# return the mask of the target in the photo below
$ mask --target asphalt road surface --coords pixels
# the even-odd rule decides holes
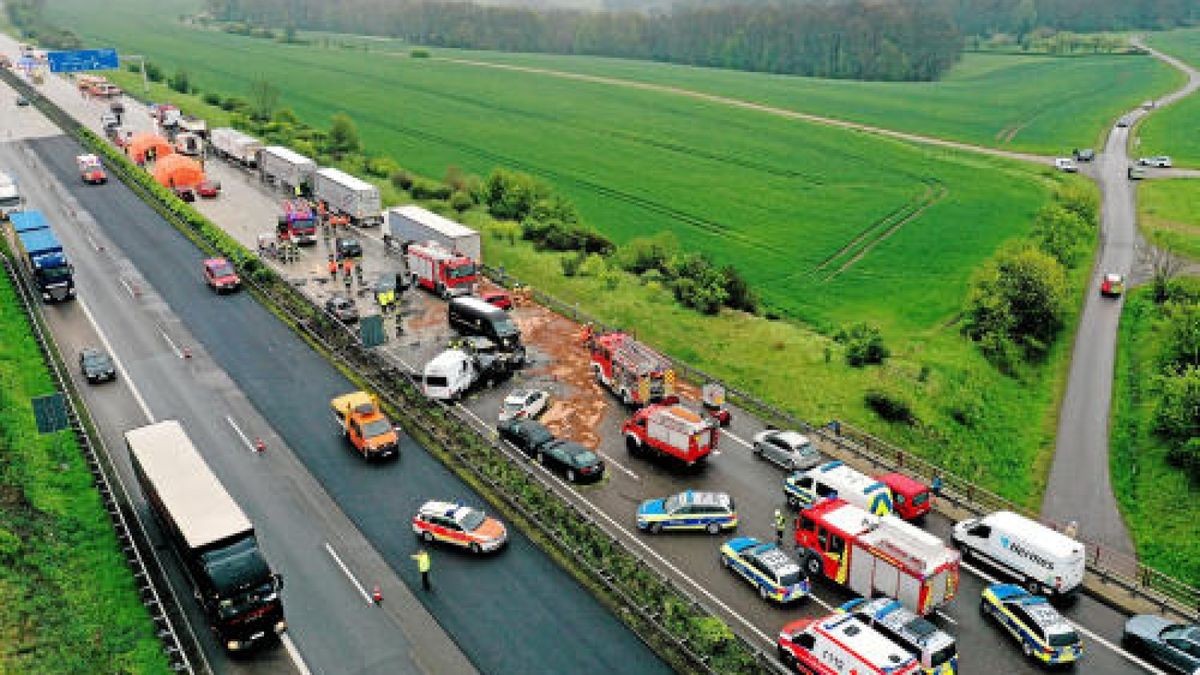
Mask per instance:
[[[1109,467],[1109,419],[1117,330],[1125,298],[1104,298],[1098,292],[1105,273],[1116,272],[1132,278],[1138,242],[1135,184],[1127,179],[1127,168],[1135,162],[1128,156],[1129,132],[1138,119],[1152,112],[1140,108],[1125,115],[1131,126],[1114,126],[1103,149],[1087,172],[1096,179],[1102,194],[1100,249],[1076,334],[1069,375],[1058,424],[1056,450],[1042,507],[1042,516],[1062,524],[1073,520],[1080,524],[1080,536],[1131,556],[1135,550],[1112,492]],[[1200,88],[1200,73],[1180,61],[1155,51],[1156,56],[1188,74],[1186,86],[1158,100],[1157,106],[1169,105]]]

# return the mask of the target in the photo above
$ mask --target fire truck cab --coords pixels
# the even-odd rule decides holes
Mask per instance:
[[[289,239],[297,244],[306,245],[316,243],[316,218],[315,211],[307,201],[302,199],[285,200],[282,205],[283,211],[278,218],[277,229],[278,236],[282,240]]]
[[[587,341],[590,349],[590,362],[594,378],[612,391],[627,405],[640,406],[662,400],[674,394],[675,375],[670,361],[623,331],[589,336]]]
[[[413,243],[407,246],[407,263],[414,286],[419,286],[436,293],[439,297],[448,298],[472,293],[478,281],[477,267],[475,261],[464,255],[449,250],[430,240],[429,242]]]
[[[912,611],[925,616],[954,599],[958,588],[960,554],[937,537],[893,516],[878,517],[839,498],[820,502],[802,512],[796,521],[795,542],[809,577],[822,576],[865,597],[885,596],[895,599]]]

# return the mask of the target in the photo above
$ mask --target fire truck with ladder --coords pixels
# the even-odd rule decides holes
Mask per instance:
[[[675,373],[669,360],[624,332],[614,332],[597,335],[591,334],[590,329],[585,329],[585,342],[589,347],[591,368],[595,379],[605,385],[619,397],[626,406],[643,406],[673,395],[675,388]]]
[[[475,261],[464,255],[447,249],[434,241],[408,243],[406,250],[406,259],[414,287],[418,285],[431,291],[444,298],[471,294],[478,283],[477,265]]]
[[[717,447],[719,423],[679,404],[677,398],[673,396],[661,403],[640,408],[621,428],[628,450],[635,455],[651,453],[677,460],[688,466],[701,462]]]
[[[802,511],[796,521],[795,540],[804,568],[810,577],[822,576],[866,597],[888,596],[895,599],[915,613],[926,615],[955,598],[959,582],[960,554],[937,537],[893,516],[878,517],[841,499],[834,498],[821,501]]]
[[[282,205],[283,213],[278,216],[277,231],[280,240],[290,240],[300,245],[316,244],[316,216],[315,211],[307,200],[301,199],[294,200],[284,200]]]

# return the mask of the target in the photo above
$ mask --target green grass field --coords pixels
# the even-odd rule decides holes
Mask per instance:
[[[1200,95],[1195,94],[1155,113],[1137,127],[1141,143],[1136,151],[1140,155],[1153,155],[1164,154],[1172,157],[1176,165],[1200,167],[1200,134],[1196,133],[1200,126]],[[1200,67],[1200,28],[1149,34],[1146,40],[1148,44],[1187,62],[1194,67]]]
[[[170,673],[149,616],[141,602],[85,463],[70,431],[38,435],[29,398],[53,392],[53,385],[7,277],[0,273],[0,430],[0,582],[0,673]]]
[[[1120,327],[1113,397],[1112,441],[1111,464],[1114,490],[1142,562],[1192,584],[1200,584],[1200,538],[1196,538],[1196,503],[1200,490],[1183,472],[1166,463],[1166,446],[1151,432],[1151,419],[1155,400],[1153,389],[1161,332],[1158,328],[1162,311],[1153,302],[1149,288],[1138,288],[1128,295]]]
[[[1167,247],[1179,254],[1200,261],[1200,180],[1189,179],[1144,182],[1138,188],[1139,226],[1153,244]]]

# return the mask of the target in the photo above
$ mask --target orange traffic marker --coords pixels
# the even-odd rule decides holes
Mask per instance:
[[[380,586],[377,584],[373,587],[372,598],[375,604],[381,604],[383,598]]]
[[[261,438],[256,437],[255,444],[255,450],[258,452],[263,452],[265,449],[265,444]]]

